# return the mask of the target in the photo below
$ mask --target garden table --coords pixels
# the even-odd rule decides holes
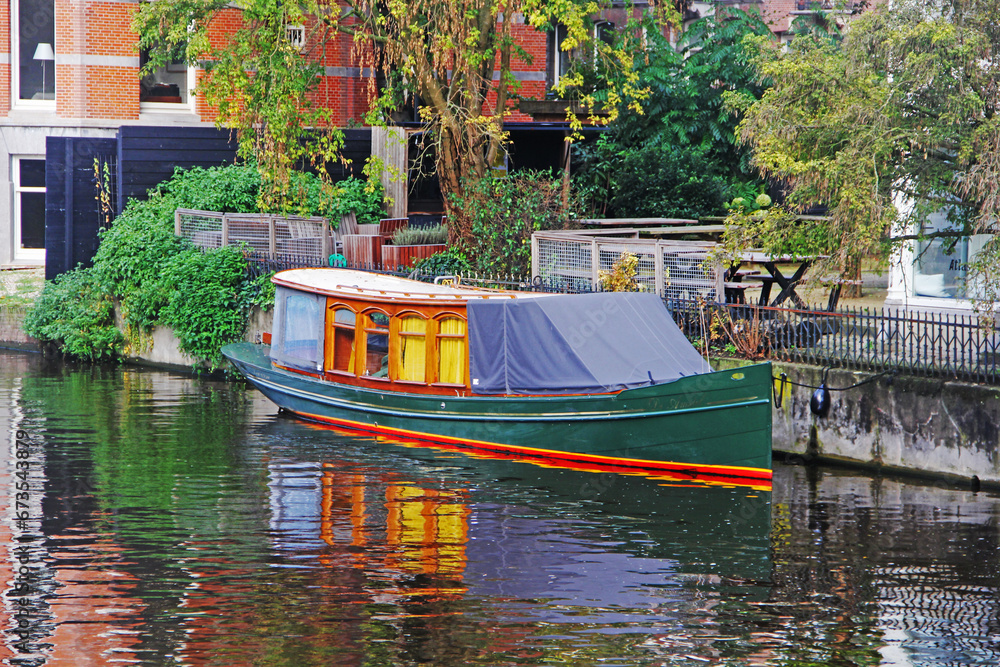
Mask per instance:
[[[791,300],[796,306],[803,309],[807,307],[804,301],[796,292],[796,287],[802,280],[807,270],[818,257],[773,256],[761,251],[748,251],[741,253],[740,263],[746,262],[758,265],[764,268],[770,274],[766,276],[749,277],[762,283],[762,289],[759,305],[775,307],[787,300]],[[791,276],[786,276],[779,267],[778,265],[795,265]],[[770,299],[772,288],[776,283],[780,290],[774,300]],[[740,265],[736,265],[731,271],[737,270]]]

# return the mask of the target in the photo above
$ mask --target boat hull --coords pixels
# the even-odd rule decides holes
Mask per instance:
[[[771,477],[771,371],[769,363],[683,378],[673,382],[610,394],[575,396],[448,396],[385,392],[328,381],[272,367],[267,346],[242,343],[224,347],[223,352],[250,382],[278,406],[304,418],[359,431],[375,433],[406,441],[539,461],[551,464],[649,474],[663,472],[719,481],[769,481]]]

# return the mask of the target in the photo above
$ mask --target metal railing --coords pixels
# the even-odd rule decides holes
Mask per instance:
[[[845,307],[835,311],[787,309],[681,300],[672,300],[665,303],[689,339],[703,342],[707,332],[718,347],[747,351],[770,359],[868,371],[897,371],[911,375],[942,377],[985,383],[1000,383],[1000,335],[994,325],[984,325],[976,314],[938,313],[886,308],[878,309]]]
[[[774,308],[740,304],[728,304],[697,300],[664,298],[664,303],[688,338],[700,345],[708,334],[714,346],[713,354],[734,354],[743,349],[761,358],[875,372],[893,370],[912,375],[951,378],[991,384],[1000,383],[1000,334],[994,326],[983,326],[976,314],[952,314],[917,312],[898,309],[841,308],[835,311]],[[461,283],[493,288],[560,293],[589,291],[585,286],[567,285],[564,281],[506,275],[463,276]],[[285,269],[322,265],[310,257],[248,253],[248,271],[254,277]],[[383,272],[376,265],[359,269],[430,281],[436,276],[411,271]]]
[[[460,276],[461,284],[492,289],[500,289],[554,293],[575,293],[588,290],[572,290],[557,280],[546,280],[539,277],[534,278],[504,274],[464,275]],[[251,250],[246,252],[248,277],[255,278],[288,269],[328,266],[321,258],[309,255],[275,254]],[[353,270],[358,270],[413,279],[425,282],[432,282],[439,277],[437,274],[425,273],[412,269],[393,271],[385,270],[378,264],[349,266]]]

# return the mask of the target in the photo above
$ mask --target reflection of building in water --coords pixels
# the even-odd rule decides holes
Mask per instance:
[[[775,627],[783,631],[806,618],[818,619],[814,643],[832,650],[868,651],[873,659],[886,666],[1000,664],[1000,555],[996,500],[969,492],[851,476],[810,472],[795,469],[793,478],[775,487],[773,544],[774,584],[768,606],[776,614]],[[796,621],[780,620],[783,615]]]
[[[136,577],[111,564],[121,562],[123,548],[110,537],[101,537],[83,527],[93,508],[93,498],[77,481],[88,477],[76,462],[69,463],[59,447],[46,446],[47,428],[59,432],[63,425],[43,410],[36,410],[29,420],[25,415],[22,378],[32,372],[23,357],[7,356],[0,382],[0,433],[6,433],[5,465],[0,466],[0,516],[0,580],[2,587],[3,640],[0,657],[4,664],[70,666],[105,663],[109,660],[139,662],[139,634],[120,630],[124,626],[139,623],[145,606],[136,596]]]
[[[878,627],[887,644],[880,649],[884,665],[962,664],[1000,664],[1000,642],[984,643],[983,637],[1000,637],[1000,602],[997,588],[968,583],[966,573],[957,572],[951,565],[903,566],[886,565],[875,570],[875,581],[878,610]]]

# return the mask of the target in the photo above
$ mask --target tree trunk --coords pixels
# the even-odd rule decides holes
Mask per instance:
[[[449,243],[461,247],[472,245],[473,241],[471,226],[471,219],[464,207],[457,204],[462,201],[463,195],[462,179],[482,179],[487,173],[485,155],[477,146],[463,146],[460,130],[443,128],[437,159],[437,169],[439,182],[449,226]]]
[[[860,257],[851,256],[845,259],[843,267],[843,275],[845,279],[858,282],[848,283],[843,287],[841,297],[856,298],[863,296],[863,285],[861,284],[862,274],[862,263]]]

